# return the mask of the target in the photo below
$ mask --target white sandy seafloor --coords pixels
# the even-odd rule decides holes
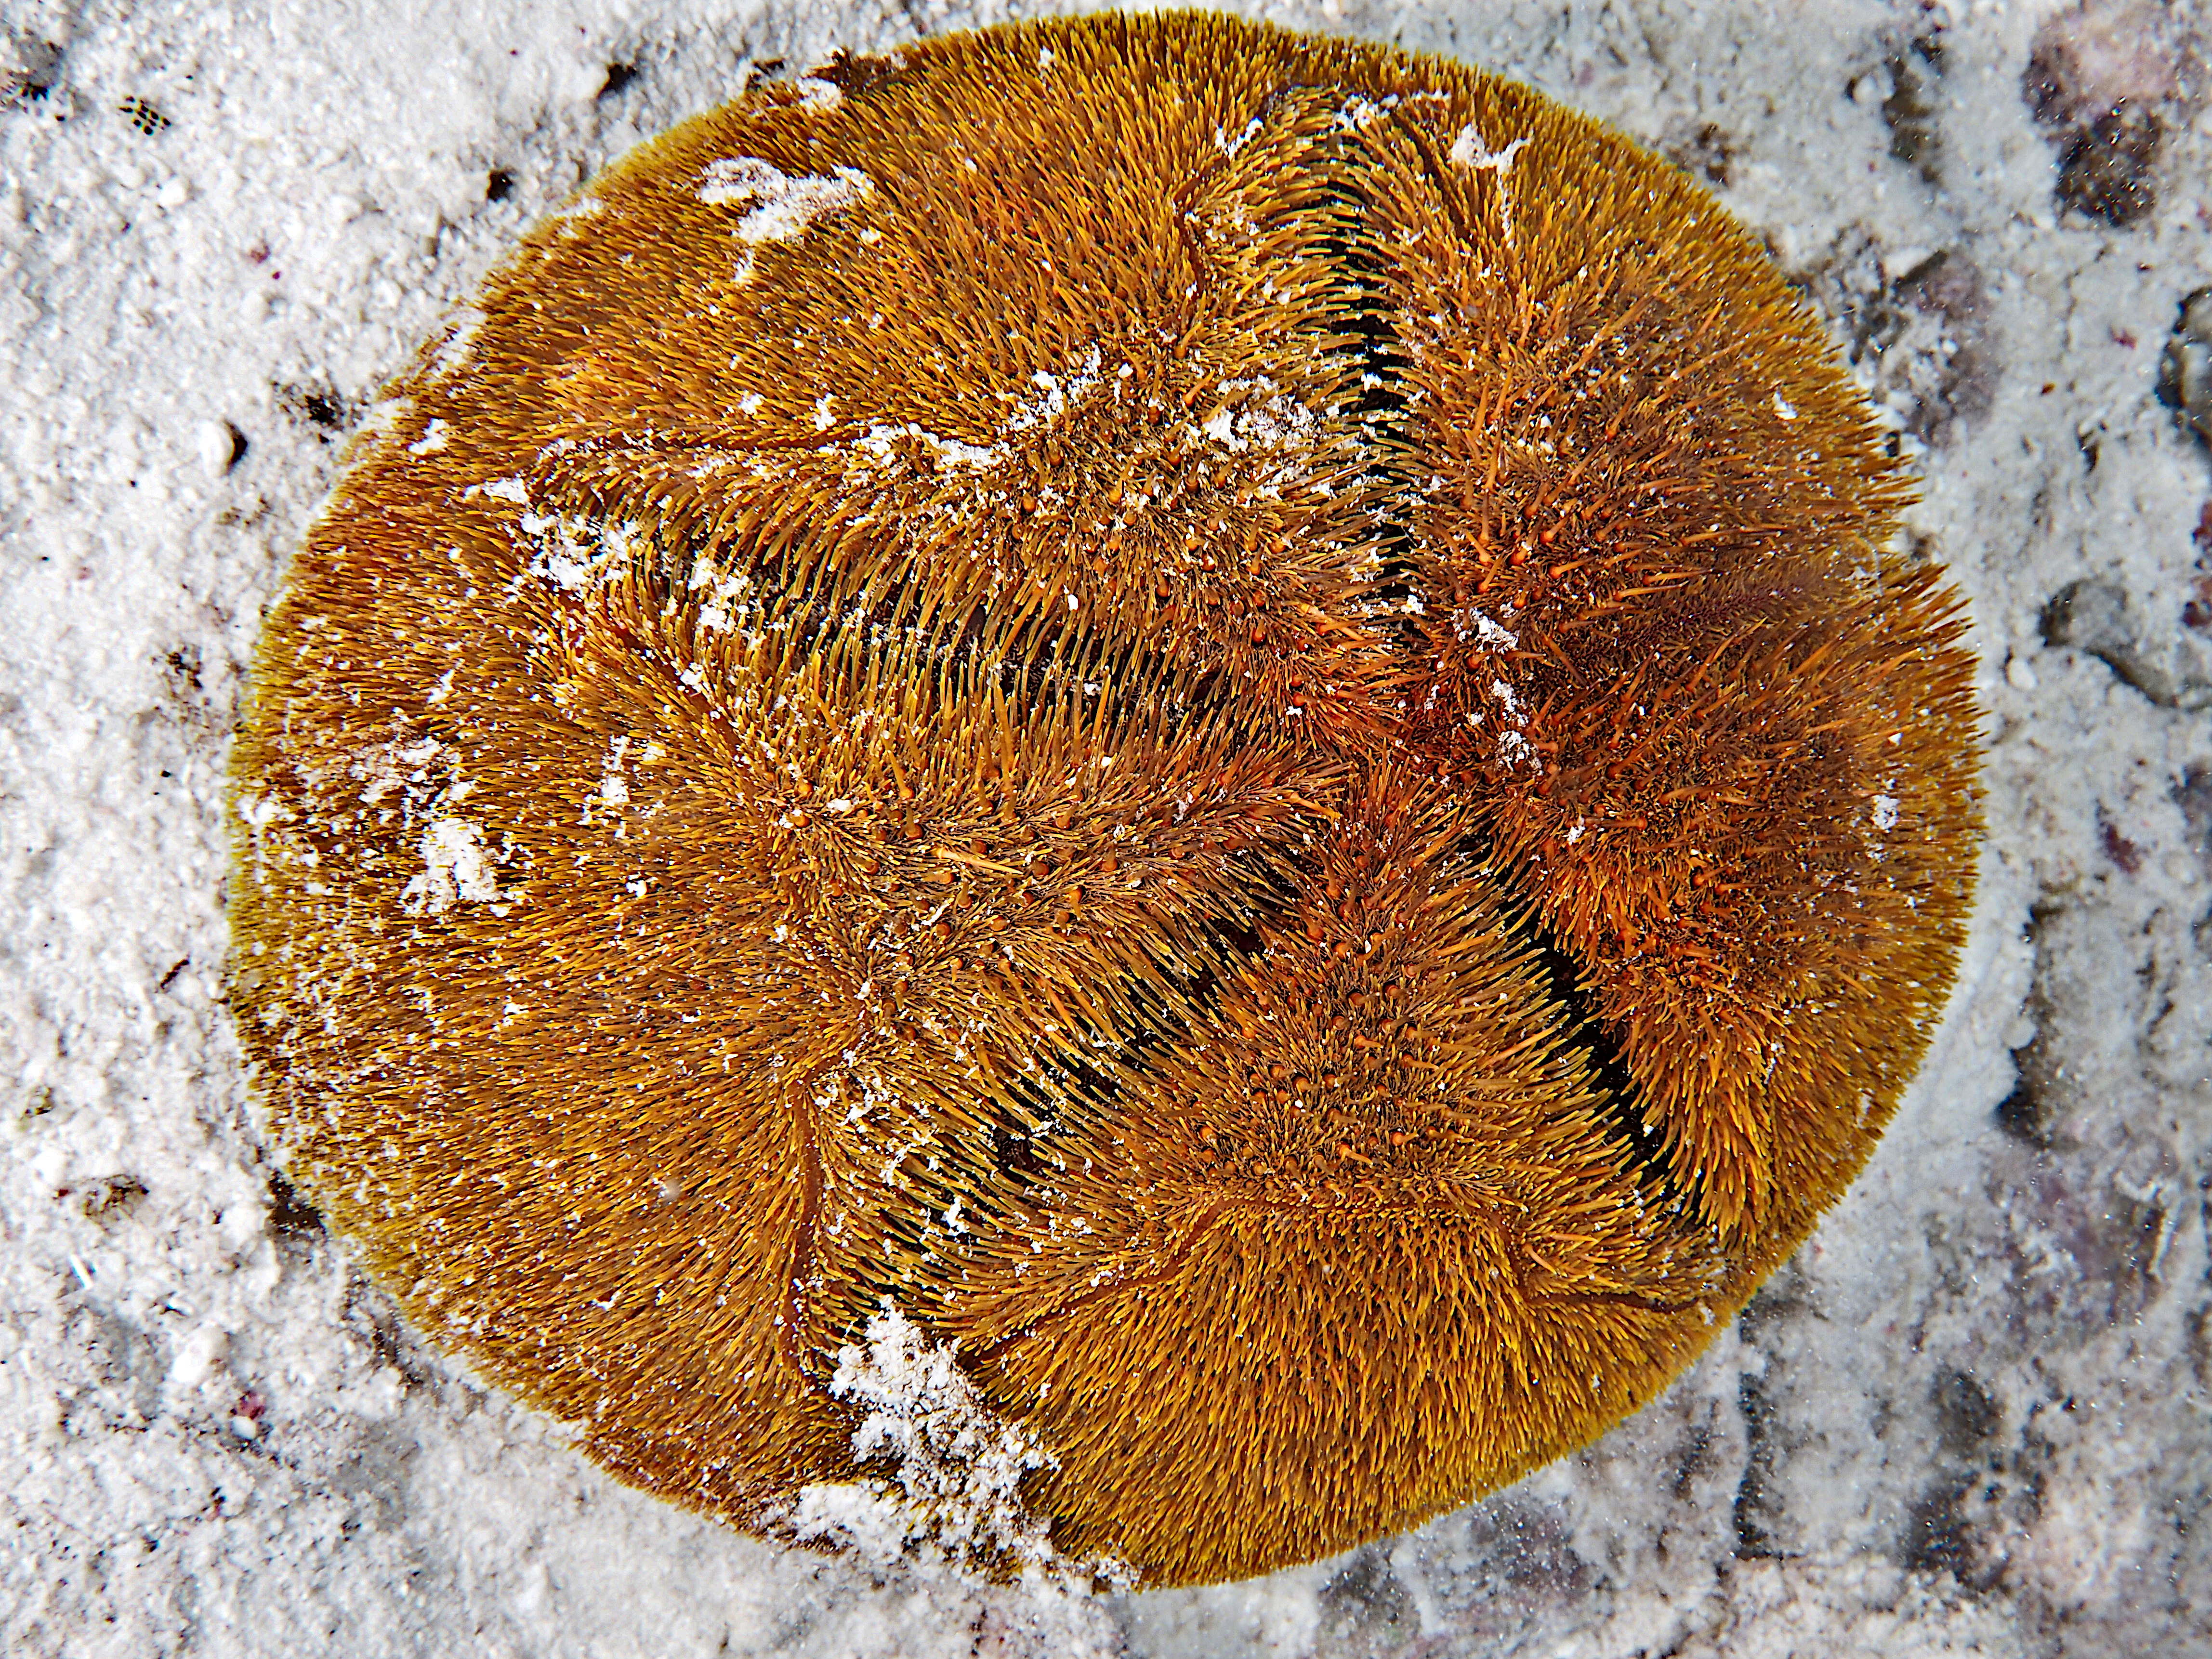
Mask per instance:
[[[1987,727],[1989,845],[1961,990],[1930,1061],[1868,1172],[1804,1249],[1671,1392],[1588,1452],[1416,1533],[1249,1584],[1092,1598],[787,1553],[612,1484],[537,1419],[423,1350],[307,1213],[276,1197],[222,995],[224,762],[258,618],[375,390],[527,224],[610,157],[739,85],[747,59],[808,63],[1026,9],[707,0],[118,5],[0,0],[0,1649],[22,1655],[2178,1655],[2212,1651],[2212,458],[2156,392],[2182,297],[2212,281],[2212,18],[2197,6],[1942,3],[1268,5],[1265,16],[1448,51],[1520,76],[1703,169],[1827,315],[1927,478],[1911,526],[1971,595]],[[2099,114],[2123,96],[2132,118],[2139,216],[2123,227],[2082,188]],[[2041,27],[2080,46],[2039,125],[2022,81]]]

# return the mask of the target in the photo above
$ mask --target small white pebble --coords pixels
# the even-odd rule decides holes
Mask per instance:
[[[231,465],[234,447],[229,428],[220,422],[204,420],[196,424],[194,430],[195,448],[203,468],[211,477],[221,477]]]

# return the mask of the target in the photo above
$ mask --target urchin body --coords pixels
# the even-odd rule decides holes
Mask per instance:
[[[956,1353],[975,1396],[1033,1447],[1019,1495],[1068,1555],[1118,1555],[1152,1583],[1249,1575],[1408,1525],[1579,1445],[1654,1394],[1807,1231],[1863,1162],[1922,1053],[1952,978],[1974,857],[1973,715],[1954,599],[1936,570],[1885,550],[1908,489],[1813,322],[1713,202],[1663,164],[1524,89],[1439,60],[1187,15],[1018,24],[758,88],[635,153],[536,233],[394,392],[397,419],[362,446],[270,620],[237,760],[234,1000],[289,1167],[426,1330],[562,1419],[621,1476],[753,1527],[791,1532],[808,1488],[862,1476],[836,1358],[885,1307]]]

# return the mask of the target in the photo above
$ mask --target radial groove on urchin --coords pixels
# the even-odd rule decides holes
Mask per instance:
[[[1925,1048],[1955,972],[1977,840],[1973,702],[1957,595],[1891,539],[1911,489],[1814,321],[1712,198],[1663,163],[1528,91],[1443,60],[1186,14],[1018,23],[760,85],[630,155],[535,232],[393,388],[269,617],[234,761],[232,1002],[289,1175],[428,1334],[562,1421],[618,1476],[762,1532],[825,1547],[881,1537],[991,1573],[1112,1571],[1160,1584],[1255,1574],[1405,1528],[1580,1445],[1654,1395],[1804,1237],[1867,1157]]]
[[[1639,1088],[1623,1056],[1618,1039],[1600,1012],[1586,981],[1584,968],[1535,915],[1525,908],[1511,920],[1510,931],[1534,949],[1543,969],[1547,991],[1564,1020],[1559,1039],[1564,1048],[1580,1053],[1600,1096],[1601,1117],[1620,1144],[1639,1189],[1651,1194],[1654,1205],[1672,1209],[1686,1204],[1693,1213],[1697,1200],[1694,1183],[1684,1191],[1667,1157],[1664,1139],[1649,1120],[1640,1103]]]

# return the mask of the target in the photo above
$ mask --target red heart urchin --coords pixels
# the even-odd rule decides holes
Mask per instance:
[[[539,229],[395,390],[398,416],[362,447],[267,627],[236,762],[235,1003],[289,1166],[423,1328],[560,1417],[620,1476],[758,1528],[822,1535],[823,1486],[901,1462],[909,1513],[988,1567],[1042,1548],[1119,1555],[1154,1583],[1246,1576],[1406,1526],[1579,1445],[1652,1395],[1807,1231],[1866,1158],[1951,985],[1972,876],[1975,720],[1956,599],[1935,567],[1885,550],[1909,488],[1814,321],[1713,201],[1658,160],[1524,89],[1439,59],[1188,15],[1015,24],[761,88],[636,152]],[[944,1470],[990,1458],[984,1494],[1029,1528],[979,1522]],[[920,1416],[866,1396],[900,1365],[930,1376]]]

